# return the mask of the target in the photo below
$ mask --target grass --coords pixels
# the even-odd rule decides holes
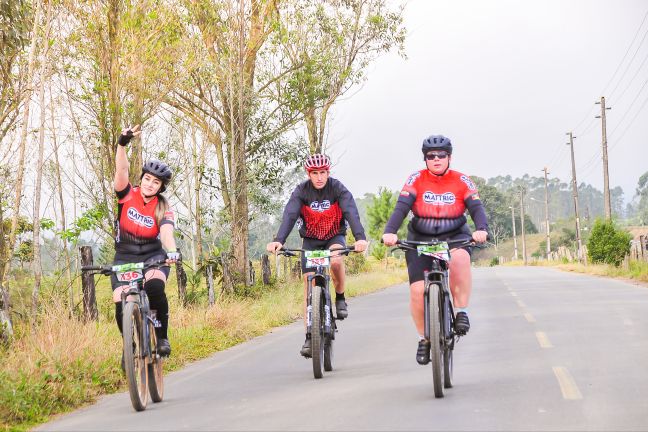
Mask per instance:
[[[98,396],[125,390],[125,379],[119,367],[122,342],[114,320],[107,278],[102,278],[96,287],[100,314],[99,321],[86,323],[70,317],[64,304],[49,303],[35,324],[17,321],[15,338],[10,346],[0,348],[0,428],[7,430],[24,430],[49,420],[51,416],[69,411],[95,401]],[[172,277],[167,288],[171,310],[169,335],[173,348],[173,354],[165,364],[166,372],[176,370],[189,363],[267,332],[273,328],[293,322],[302,316],[303,286],[299,280],[263,288],[256,298],[242,298],[220,297],[212,307],[202,304],[185,307],[178,305],[177,288]],[[347,277],[346,295],[353,296],[369,293],[406,280],[406,272],[401,268],[392,268],[388,270],[382,269]]]

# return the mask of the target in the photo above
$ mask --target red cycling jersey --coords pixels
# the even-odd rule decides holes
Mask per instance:
[[[397,206],[398,211],[393,214],[388,223],[385,232],[390,233],[395,233],[410,209],[414,216],[411,222],[410,228],[419,233],[429,235],[436,235],[450,232],[461,228],[466,222],[465,212],[467,207],[478,229],[487,229],[487,223],[475,184],[467,175],[449,169],[444,175],[438,176],[425,169],[411,174],[401,190]]]
[[[121,245],[142,245],[159,243],[159,237],[160,229],[156,220],[155,214],[155,210],[158,203],[158,197],[156,196],[149,202],[145,203],[138,187],[132,187],[130,183],[123,191],[116,192],[118,199],[118,217],[116,221],[116,238],[115,238],[117,249],[124,249],[119,247]],[[174,215],[171,210],[167,210],[164,214],[159,226],[166,224],[174,224]]]

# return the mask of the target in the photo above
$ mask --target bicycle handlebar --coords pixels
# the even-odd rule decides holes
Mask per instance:
[[[299,248],[287,248],[283,247],[279,249],[277,253],[286,256],[296,256],[296,252],[301,252],[301,253],[309,251],[305,249]],[[352,252],[356,252],[354,249],[347,247],[343,248],[330,249],[331,252],[339,252],[336,254],[332,256],[347,255]]]
[[[81,272],[89,272],[95,274],[97,273],[105,275],[110,275],[118,271],[119,265],[91,265],[87,266],[81,266]],[[167,265],[165,258],[160,260],[156,260],[144,263],[131,263],[134,264],[142,264],[141,270],[146,271],[152,268],[158,268]]]

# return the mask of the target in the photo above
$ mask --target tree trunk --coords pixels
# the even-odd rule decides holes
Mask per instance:
[[[40,114],[40,119],[38,143],[38,155],[35,190],[35,197],[33,221],[33,246],[34,256],[33,260],[34,278],[34,285],[32,295],[32,318],[35,322],[37,315],[40,289],[42,278],[41,247],[40,246],[40,226],[41,222],[40,209],[42,187],[45,132],[46,116],[45,93],[45,83],[49,70],[48,66],[49,42],[49,34],[51,26],[52,2],[50,1],[47,6],[45,33],[42,37],[44,42],[43,45],[44,48],[41,56],[39,92]]]
[[[56,137],[56,132],[54,103],[50,104],[52,127],[52,135],[55,161],[56,177],[56,187],[59,199],[60,213],[60,227],[61,231],[65,231],[67,229],[66,220],[66,215],[64,201],[64,192],[62,184],[61,167],[59,157],[59,148]],[[63,253],[65,260],[65,270],[68,285],[69,299],[69,307],[70,317],[74,316],[74,284],[71,273],[72,268],[69,246],[66,238],[63,236]]]

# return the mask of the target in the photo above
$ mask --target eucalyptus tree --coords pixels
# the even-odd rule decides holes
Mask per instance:
[[[381,54],[396,48],[400,54],[404,55],[405,30],[402,17],[403,7],[391,8],[388,0],[286,0],[282,5],[281,39],[287,57],[293,67],[287,90],[294,109],[302,113],[308,134],[309,149],[311,153],[323,151],[328,114],[336,101],[355,85],[366,79],[365,71],[369,64]]]
[[[281,62],[276,60],[276,48],[268,43],[279,27],[279,0],[183,0],[188,12],[188,28],[202,44],[203,63],[187,74],[188,84],[175,98],[174,105],[192,118],[202,129],[205,137],[213,144],[218,166],[219,181],[226,218],[231,230],[230,252],[234,259],[232,265],[237,281],[249,283],[249,243],[250,199],[263,198],[263,194],[255,194],[259,187],[277,179],[288,161],[295,158],[291,143],[282,135],[297,122],[297,115],[285,109],[286,105],[270,98],[269,93],[281,80],[284,75]]]

